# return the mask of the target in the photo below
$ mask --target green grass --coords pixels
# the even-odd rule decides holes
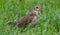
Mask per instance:
[[[23,1],[17,0],[0,0],[0,35],[60,35],[60,0],[21,0]],[[8,21],[11,21],[18,20],[22,17],[26,15],[27,12],[31,12],[32,8],[36,5],[38,4],[41,5],[43,8],[42,13],[41,11],[42,16],[40,21],[38,25],[34,27],[29,29],[27,28],[22,31],[24,32],[20,32],[23,30],[20,28],[16,28],[15,26],[11,25],[10,26],[8,25],[7,24]]]

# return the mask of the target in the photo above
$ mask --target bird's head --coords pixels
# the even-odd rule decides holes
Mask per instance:
[[[40,5],[36,5],[33,9],[34,11],[38,11],[41,10],[41,6]]]
[[[39,12],[43,9],[42,8],[40,5],[36,5],[33,9],[33,11],[32,12],[36,14],[41,15],[41,12]]]

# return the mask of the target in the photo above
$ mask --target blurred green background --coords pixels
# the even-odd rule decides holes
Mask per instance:
[[[60,0],[0,0],[0,35],[60,35]],[[42,15],[41,19],[38,25],[34,27],[29,29],[27,28],[23,30],[23,32],[20,31],[23,29],[19,28],[19,29],[14,26],[15,25],[9,25],[11,26],[7,25],[8,20],[9,21],[11,21],[18,20],[22,17],[26,15],[27,15],[28,12],[31,12],[34,6],[38,4],[41,5],[43,8],[41,13]]]

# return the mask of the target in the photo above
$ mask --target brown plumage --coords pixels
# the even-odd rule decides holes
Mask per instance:
[[[8,24],[15,24],[19,27],[31,27],[37,24],[38,24],[38,22],[40,18],[41,13],[40,12],[39,10],[41,10],[41,6],[37,5],[33,8],[33,9],[31,13],[28,14],[28,15],[17,21],[12,22],[8,22]]]

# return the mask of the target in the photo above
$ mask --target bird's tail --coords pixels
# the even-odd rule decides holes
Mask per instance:
[[[7,24],[9,25],[13,24],[17,24],[14,22],[8,22]]]
[[[19,22],[17,21],[12,21],[14,22],[11,21],[6,24],[10,25],[13,24],[15,25]]]

